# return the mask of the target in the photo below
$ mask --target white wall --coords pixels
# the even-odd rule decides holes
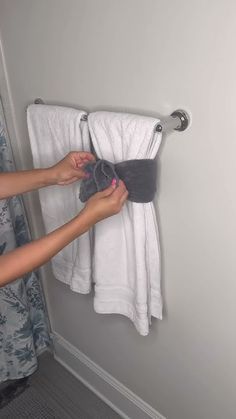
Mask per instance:
[[[169,2],[162,0],[20,0],[0,0],[0,28],[16,118],[20,144],[20,167],[31,167],[29,143],[27,136],[24,106],[40,95],[46,102],[82,106],[88,109],[112,109],[136,111],[154,115],[158,113],[168,114],[179,106],[190,110],[193,116],[193,125],[186,133],[170,135],[162,148],[158,200],[163,261],[163,286],[165,305],[164,321],[153,321],[151,334],[144,338],[139,336],[130,321],[120,316],[106,316],[94,314],[92,306],[92,297],[77,295],[51,277],[46,284],[52,328],[170,419],[235,419],[235,292],[236,196],[235,192],[236,70],[235,42],[236,34],[236,3],[232,1],[208,0],[181,0]],[[36,212],[33,221],[39,225],[41,216]]]

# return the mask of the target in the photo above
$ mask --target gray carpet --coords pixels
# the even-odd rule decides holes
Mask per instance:
[[[29,387],[6,406],[0,409],[0,419],[120,419],[120,416],[109,407],[57,362],[53,359],[52,355],[47,352],[40,356],[39,365],[39,369],[29,378]]]
[[[5,419],[11,419],[16,418],[23,419],[51,419],[60,418],[60,415],[58,416],[57,412],[49,407],[41,395],[38,394],[37,390],[30,386],[24,393],[17,397],[7,405],[7,406],[0,410],[0,418]]]

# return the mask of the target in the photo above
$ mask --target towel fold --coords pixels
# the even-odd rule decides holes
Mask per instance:
[[[90,143],[87,122],[81,122],[81,118],[85,115],[84,111],[58,106],[37,105],[29,105],[27,112],[27,120],[34,165],[35,168],[44,168],[52,166],[63,158],[69,151],[90,151]],[[52,266],[55,277],[65,283],[69,284],[72,290],[81,293],[88,293],[91,288],[91,254],[90,237],[89,233],[85,233],[62,250],[52,259]],[[47,233],[51,232],[68,221],[79,213],[84,205],[78,200],[79,192],[79,181],[66,186],[52,186],[39,190],[39,194],[45,228]]]
[[[111,185],[113,179],[115,179],[118,186],[119,180],[118,176],[116,173],[114,164],[105,160],[100,159],[95,162],[89,163],[84,167],[84,170],[87,175],[87,178],[82,180],[81,184],[79,197],[82,202],[86,202],[92,195],[105,189]]]
[[[111,185],[113,179],[115,179],[118,185],[120,179],[124,182],[129,193],[128,200],[139,203],[144,203],[151,202],[154,198],[156,190],[157,165],[155,159],[141,159],[129,160],[116,164],[110,162],[103,159],[100,159],[94,162],[87,164],[84,169],[88,176],[88,178],[82,180],[80,191],[80,200],[84,202],[90,198],[94,193],[101,191]]]
[[[154,206],[152,202],[144,204],[129,202],[127,201],[119,214],[98,223],[94,229],[93,277],[95,282],[94,310],[99,313],[118,313],[129,317],[134,323],[140,335],[148,335],[151,316],[162,318],[162,303],[160,287],[160,258],[158,230]],[[155,132],[155,127],[159,121],[153,118],[121,113],[105,112],[95,112],[88,115],[89,128],[94,148],[98,158],[107,160],[115,164],[128,160],[139,159],[155,159],[163,135]]]

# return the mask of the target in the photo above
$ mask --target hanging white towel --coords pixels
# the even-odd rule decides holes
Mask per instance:
[[[81,117],[86,114],[85,112],[70,108],[58,106],[36,105],[29,105],[27,112],[27,120],[34,165],[35,168],[44,168],[52,166],[63,158],[69,151],[90,151],[90,143],[87,123],[81,121]],[[89,293],[91,286],[91,255],[90,238],[89,233],[85,233],[62,250],[52,260],[52,266],[55,277],[65,283],[69,284],[72,290],[81,293]],[[39,194],[45,228],[47,233],[51,232],[68,221],[79,213],[83,206],[79,199],[79,181],[66,186],[52,186],[45,188],[39,190]]]
[[[95,284],[94,310],[99,313],[118,313],[129,317],[134,323],[140,335],[148,335],[151,316],[162,319],[162,303],[160,287],[160,257],[158,227],[153,203],[140,204],[127,201],[119,214],[98,223],[94,230],[94,244],[93,277]],[[131,159],[155,158],[161,142],[162,135],[155,132],[155,127],[160,120],[153,118],[128,114],[108,112],[96,112],[90,114],[88,118],[89,129],[97,156],[115,163]]]

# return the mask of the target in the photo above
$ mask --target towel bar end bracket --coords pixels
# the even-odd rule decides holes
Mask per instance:
[[[157,132],[161,132],[165,130],[171,130],[173,129],[179,131],[183,131],[187,129],[189,125],[190,121],[190,118],[186,111],[178,109],[171,114],[170,117],[166,118],[166,120],[160,123],[156,126],[156,130]]]
[[[34,100],[34,104],[45,104],[45,103],[41,98],[37,98]]]

